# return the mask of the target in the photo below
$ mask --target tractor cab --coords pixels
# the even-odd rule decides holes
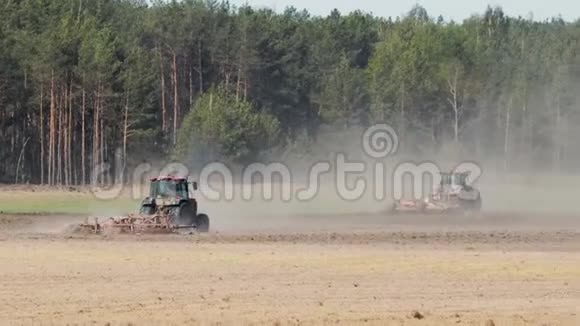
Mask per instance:
[[[190,184],[187,178],[167,176],[153,178],[150,181],[150,191],[149,196],[142,201],[139,213],[143,216],[148,216],[158,214],[168,217],[170,222],[174,225],[195,225],[197,229],[206,232],[209,227],[209,220],[206,214],[197,214],[197,200],[191,195],[190,190],[195,191],[198,189],[196,181]]]
[[[479,191],[475,188],[469,185],[469,172],[452,172],[448,173],[441,173],[439,183],[434,185],[433,190],[423,201],[398,201],[393,204],[392,211],[397,212],[424,212],[469,211],[480,211],[482,201]]]
[[[432,199],[436,200],[440,200],[444,198],[456,198],[463,191],[471,189],[468,183],[468,179],[469,173],[450,173],[440,173],[441,179],[439,185],[434,188],[432,195]]]
[[[156,178],[151,180],[150,189],[150,198],[189,198],[188,182],[184,179],[166,178]]]
[[[187,179],[183,178],[169,177],[160,177],[151,179],[150,190],[149,198],[171,198],[184,199],[186,200],[191,198],[190,193],[190,185]],[[197,190],[197,184],[195,181],[192,185],[192,189],[193,191]]]
[[[141,212],[147,214],[152,214],[159,209],[163,210],[176,207],[185,206],[191,207],[195,212],[197,208],[197,202],[190,194],[190,184],[186,178],[168,176],[166,177],[162,177],[152,178],[150,181],[150,191],[149,196],[144,199],[141,205]],[[197,185],[194,181],[192,185],[193,190],[197,190]]]
[[[455,186],[466,187],[467,185],[469,173],[465,172],[467,173],[441,173],[441,177],[440,186]]]

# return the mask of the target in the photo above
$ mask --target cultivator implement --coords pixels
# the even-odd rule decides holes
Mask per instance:
[[[197,201],[189,192],[197,190],[197,183],[193,182],[191,188],[186,178],[167,176],[151,179],[150,194],[141,203],[139,214],[131,214],[127,216],[106,218],[102,223],[96,217],[92,223],[87,220],[80,228],[97,234],[114,230],[119,233],[171,233],[186,229],[198,232],[209,232],[209,217],[205,214],[199,214]]]
[[[124,217],[113,217],[107,218],[101,221],[96,217],[92,222],[87,219],[87,221],[79,226],[85,230],[95,234],[108,233],[123,233],[127,234],[156,233],[173,233],[182,230],[189,229],[193,231],[196,229],[196,225],[184,225],[172,224],[170,215],[162,214],[158,214],[147,216],[132,214]]]
[[[481,210],[481,196],[479,191],[468,184],[468,177],[469,173],[441,173],[441,182],[428,197],[423,200],[399,200],[392,204],[391,212],[396,213],[436,213],[459,212],[475,212]]]
[[[444,199],[435,199],[419,200],[415,201],[411,200],[404,200],[396,201],[393,205],[391,211],[397,213],[440,213],[449,212],[460,211],[464,210],[464,208],[459,200],[455,198],[446,198]]]

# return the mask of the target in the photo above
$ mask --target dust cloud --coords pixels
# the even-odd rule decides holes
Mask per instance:
[[[201,209],[210,214],[214,227],[221,231],[270,230],[293,232],[306,231],[364,230],[385,227],[392,229],[426,227],[443,229],[466,228],[516,228],[577,230],[580,225],[578,205],[580,174],[559,174],[543,170],[522,172],[514,171],[507,173],[498,168],[503,158],[482,157],[459,151],[451,145],[435,150],[416,150],[421,146],[401,142],[398,152],[379,160],[369,158],[364,152],[361,145],[363,129],[353,129],[346,132],[332,132],[322,136],[306,150],[288,151],[264,162],[282,162],[290,171],[292,180],[285,180],[279,175],[274,174],[272,183],[264,183],[260,176],[253,179],[251,200],[243,200],[242,194],[243,185],[240,176],[242,169],[238,169],[235,175],[234,200],[209,200],[200,197]],[[445,216],[406,217],[389,215],[388,209],[393,201],[393,188],[402,187],[408,196],[410,188],[408,176],[401,180],[394,180],[393,172],[403,162],[418,164],[425,162],[434,163],[443,172],[448,172],[465,161],[477,165],[481,170],[481,175],[474,184],[481,192],[483,203],[482,213],[477,216]],[[338,190],[336,154],[343,154],[348,162],[365,163],[365,172],[351,174],[346,179],[346,188],[353,190],[357,180],[365,181],[365,191],[354,200],[345,200]],[[311,167],[321,163],[330,163],[331,171],[320,176],[317,182],[316,195],[303,201],[299,197],[300,191],[311,187]],[[212,189],[224,191],[224,181],[218,177],[210,180]],[[423,183],[423,193],[429,193],[433,179],[426,178]],[[291,184],[291,200],[283,200],[284,188]],[[264,189],[272,191],[272,199],[268,200],[263,197]],[[384,168],[384,174],[376,174],[375,167],[380,163]],[[384,196],[377,195],[377,187],[384,190]]]

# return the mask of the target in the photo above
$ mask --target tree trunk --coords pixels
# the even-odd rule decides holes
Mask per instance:
[[[458,137],[459,131],[459,119],[458,110],[457,106],[454,106],[454,139],[455,143],[458,143],[459,141],[459,135]]]
[[[106,144],[105,133],[106,135],[106,130],[104,126],[104,112],[101,111],[100,118],[100,156],[101,160],[100,160],[99,164],[104,170],[105,164]],[[101,184],[107,184],[108,180],[106,171],[101,176],[101,181],[100,179]]]
[[[406,132],[405,127],[406,129],[405,116],[405,104],[406,106],[405,96],[406,92],[405,91],[405,83],[403,82],[401,86],[400,111],[400,120],[399,125],[401,137],[401,139],[404,139]]]
[[[189,66],[189,76],[188,74],[189,82],[189,98],[188,107],[185,109],[187,110],[191,109],[191,108],[193,104],[193,68],[191,64]]]
[[[127,150],[128,130],[128,107],[129,109],[128,97],[127,97],[125,105],[124,119],[123,132],[123,149],[122,164],[122,168],[124,172],[127,164]]]
[[[79,5],[77,15],[77,24],[80,23],[81,16],[82,10],[82,8],[83,0],[79,0]]]
[[[99,148],[100,152],[99,156],[100,156],[99,166],[103,168],[105,167],[105,157],[106,149],[105,151],[106,141],[105,137],[106,131],[106,130],[104,126],[104,108],[101,104],[100,108],[99,121],[100,125],[99,132],[100,137]],[[100,179],[101,184],[103,184],[107,182],[106,177],[107,177],[105,172],[101,176],[101,181]]]
[[[504,133],[504,168],[506,172],[509,168],[509,152],[510,148],[509,147],[510,127],[511,111],[512,101],[512,97],[510,97],[506,112],[505,124]]]
[[[44,184],[44,156],[45,158],[44,151],[44,119],[43,108],[44,92],[43,85],[41,82],[40,89],[40,171],[41,169],[40,174],[41,175],[40,182],[41,185]]]
[[[532,153],[531,138],[530,132],[531,132],[529,125],[530,125],[530,118],[527,105],[527,87],[528,86],[524,85],[523,95],[522,112],[522,134],[521,139],[522,163],[525,162],[525,168],[529,168],[529,164],[532,160],[531,153]]]
[[[98,84],[96,93],[95,102],[93,122],[93,144],[92,153],[91,178],[91,182],[95,187],[98,183],[98,175],[94,174],[97,172],[96,168],[99,163],[99,119],[100,93],[99,95],[100,89],[100,84]]]
[[[62,136],[63,132],[62,119],[62,99],[63,101],[62,88],[60,90],[58,98],[57,113],[58,129],[57,127],[58,132],[57,137],[57,169],[56,171],[57,175],[56,177],[58,186],[62,185]]]
[[[73,172],[72,145],[72,138],[74,130],[73,125],[73,112],[72,108],[73,104],[73,94],[72,79],[69,90],[69,98],[68,129],[67,151],[68,169],[68,178],[69,184],[73,184],[73,176],[72,178]]]
[[[239,53],[238,64],[238,68],[236,86],[236,101],[239,102],[239,101],[241,90],[242,69],[242,63],[243,59],[242,50],[240,50]]]
[[[437,125],[435,116],[434,115],[431,119],[431,139],[433,146],[437,146]]]
[[[23,160],[23,157],[25,152],[26,146],[28,143],[30,139],[31,138],[26,138],[22,146],[22,148],[17,162],[15,174],[15,184],[18,184],[18,180],[20,175],[21,168],[21,164]],[[25,181],[24,180],[23,176],[21,182]]]
[[[199,86],[199,90],[200,94],[203,93],[203,76],[202,57],[202,52],[201,41],[202,40],[198,39],[198,70]]]
[[[176,144],[177,136],[178,121],[179,113],[179,106],[178,101],[179,103],[178,94],[178,88],[177,67],[177,63],[176,54],[177,53],[173,52],[173,74],[174,102],[173,133],[173,142],[174,146]]]
[[[81,130],[81,185],[84,186],[86,179],[86,145],[85,132],[86,98],[86,92],[84,86],[84,75],[83,77],[82,100],[82,105]]]
[[[164,68],[163,61],[163,56],[160,48],[158,47],[159,60],[160,68],[160,74],[161,92],[161,96],[162,118],[162,131],[165,133],[167,129],[166,120],[166,111],[165,90]]]
[[[55,141],[54,137],[55,127],[55,109],[54,76],[54,72],[52,72],[51,79],[50,101],[49,124],[49,142],[48,165],[48,184],[53,186],[54,182],[54,145]]]
[[[562,119],[561,124],[562,133],[559,135],[563,135],[560,139],[560,152],[561,156],[560,159],[566,163],[567,163],[564,167],[560,166],[561,170],[562,168],[567,169],[569,165],[568,155],[570,148],[570,140],[575,141],[570,136],[570,130],[569,123],[570,123],[569,119]]]
[[[556,100],[556,111],[555,122],[554,126],[555,130],[553,132],[553,143],[554,148],[553,155],[554,160],[553,161],[553,169],[557,172],[559,172],[561,165],[561,137],[559,136],[561,133],[561,96],[559,91]]]
[[[63,147],[62,153],[63,152],[62,156],[63,166],[63,176],[64,184],[68,186],[69,185],[68,172],[68,132],[69,134],[68,125],[68,109],[69,97],[68,88],[66,84],[64,86],[64,93],[63,116],[63,121],[62,126],[63,134],[62,149]]]
[[[457,67],[454,67],[454,71],[452,80],[447,80],[451,98],[447,99],[450,103],[454,112],[453,128],[454,132],[454,142],[457,143],[459,142],[459,112],[460,110],[458,100],[458,76],[459,72]]]

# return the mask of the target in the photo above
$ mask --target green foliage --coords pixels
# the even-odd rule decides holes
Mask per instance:
[[[279,123],[275,118],[268,114],[255,111],[249,102],[237,99],[232,93],[223,87],[219,87],[200,96],[192,109],[185,118],[181,127],[175,153],[175,159],[182,159],[189,155],[209,155],[214,159],[223,159],[239,163],[244,163],[256,158],[260,151],[268,148],[276,144],[280,129]]]
[[[319,105],[319,112],[322,122],[340,128],[346,128],[358,125],[364,124],[367,119],[368,98],[367,98],[365,78],[363,71],[350,66],[349,60],[344,56],[333,71],[322,79],[322,89],[317,101]]]
[[[384,32],[369,65],[369,76],[372,99],[371,110],[376,121],[389,121],[401,125],[407,117],[411,117],[418,111],[425,111],[421,109],[417,110],[412,109],[429,105],[429,99],[436,88],[436,72],[442,56],[442,45],[439,39],[437,25],[427,17],[424,11],[416,8],[402,22],[395,27]]]
[[[45,182],[49,165],[61,178],[65,170],[75,175],[63,183],[79,183],[90,178],[92,164],[112,162],[119,147],[126,151],[123,164],[130,165],[151,157],[164,157],[171,152],[246,161],[271,148],[276,139],[285,139],[283,146],[293,147],[314,142],[323,124],[342,129],[386,121],[398,129],[403,150],[435,150],[453,137],[476,158],[493,156],[522,163],[574,169],[580,150],[568,140],[580,137],[574,130],[580,119],[578,104],[580,29],[578,23],[567,23],[558,18],[542,21],[509,17],[499,8],[490,8],[459,23],[432,18],[421,6],[414,6],[407,15],[397,19],[383,18],[357,11],[344,15],[335,10],[326,17],[311,16],[308,12],[289,8],[282,13],[245,6],[237,8],[224,1],[187,0],[181,1],[120,0],[116,1],[42,0],[6,1],[0,11],[0,161],[0,182],[14,182],[16,173],[31,183]],[[411,148],[407,143],[422,143],[424,148]],[[209,111],[210,96],[213,106],[227,109]],[[177,145],[173,136],[180,130]]]

